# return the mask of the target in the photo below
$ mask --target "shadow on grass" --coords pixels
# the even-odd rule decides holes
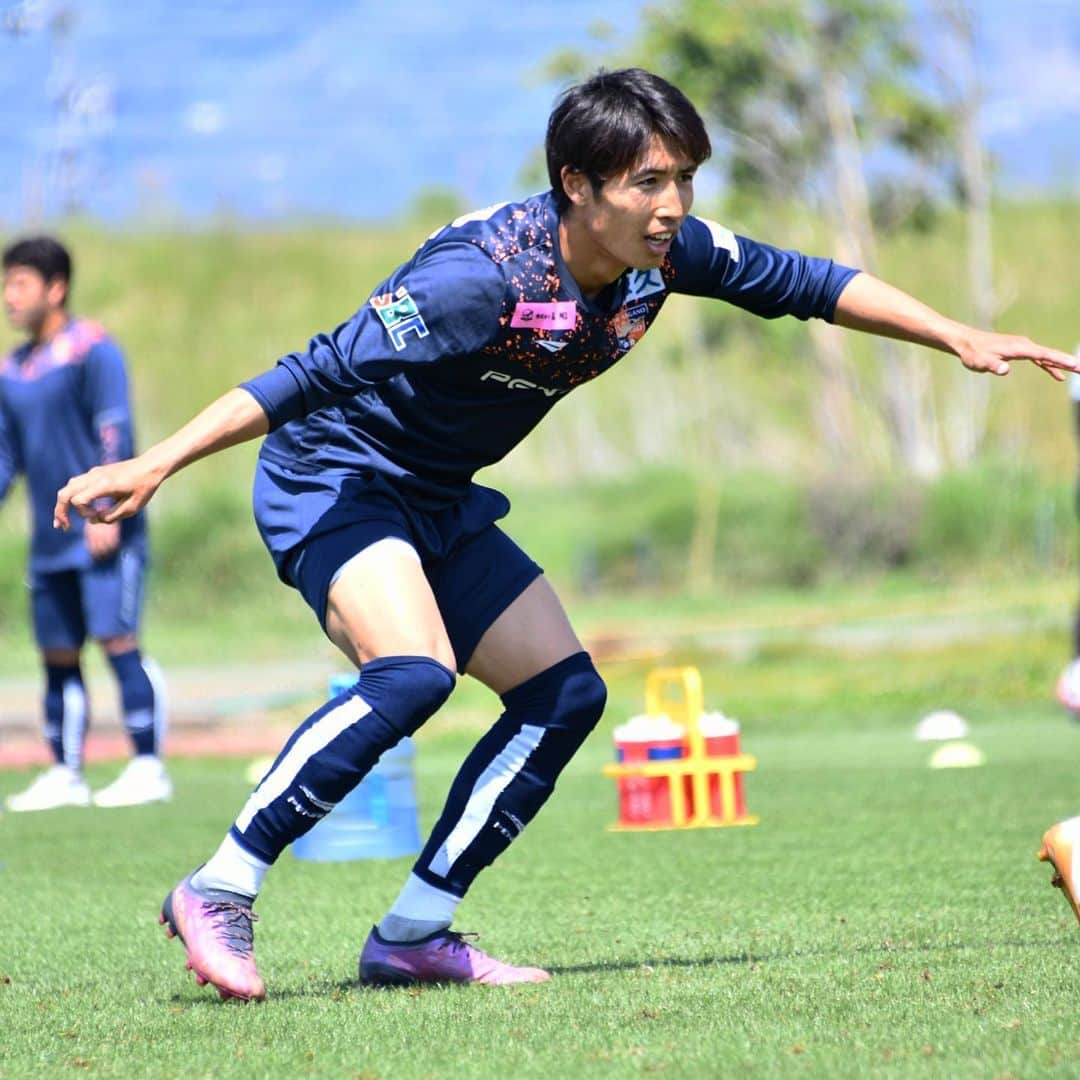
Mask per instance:
[[[782,962],[803,959],[814,959],[844,955],[883,955],[903,953],[924,953],[929,954],[1005,948],[1029,949],[1060,946],[1060,939],[1028,939],[1020,941],[926,943],[921,944],[888,942],[850,946],[844,945],[833,948],[810,949],[771,953],[743,953],[724,956],[705,956],[692,959],[672,957],[549,967],[554,975],[567,975],[666,968],[673,969],[685,969],[744,964]]]
[[[664,969],[689,969],[758,963],[762,964],[848,955],[934,954],[985,950],[989,948],[1013,948],[1027,950],[1060,946],[1060,939],[1009,941],[927,944],[885,942],[823,949],[795,950],[789,952],[759,953],[748,952],[719,956],[649,958],[573,965],[552,965],[548,968],[554,976],[565,976]],[[412,996],[434,990],[463,989],[462,984],[448,981],[436,983],[404,985],[366,985],[357,980],[312,979],[305,987],[268,991],[267,1002],[333,998],[344,999],[358,993],[402,994]],[[239,1007],[250,1003],[233,1000],[223,1001],[207,986],[195,997],[176,992],[168,999],[171,1005],[184,1007],[232,1005]]]

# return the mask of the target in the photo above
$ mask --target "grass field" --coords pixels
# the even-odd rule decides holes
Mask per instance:
[[[1076,749],[1080,734],[1051,701],[1075,590],[1072,414],[1063,389],[1027,371],[994,386],[986,457],[977,469],[915,488],[908,478],[850,491],[821,483],[804,328],[729,317],[710,322],[712,411],[696,398],[677,313],[664,320],[620,370],[560,408],[519,453],[482,478],[514,494],[510,530],[548,570],[596,651],[612,691],[608,712],[542,815],[463,903],[458,928],[482,931],[481,945],[513,961],[548,965],[557,977],[544,987],[368,991],[355,985],[356,952],[408,873],[408,860],[315,865],[284,856],[259,900],[258,952],[271,997],[262,1007],[224,1005],[183,970],[183,950],[155,925],[162,895],[213,849],[248,791],[243,760],[173,761],[177,798],[168,807],[0,816],[0,1077],[480,1077],[621,1076],[1077,1076],[1080,929],[1033,856],[1045,826],[1080,810]],[[115,234],[77,228],[78,309],[103,320],[129,350],[143,446],[172,430],[211,398],[347,315],[429,230],[416,224],[385,231],[320,227],[254,236],[226,228],[193,235]],[[184,472],[154,505],[154,566],[144,641],[165,667],[262,662],[271,686],[275,660],[328,649],[300,601],[277,585],[249,518],[253,445]],[[709,704],[738,717],[761,768],[746,782],[754,829],[614,835],[615,785],[601,775],[615,724],[638,710],[649,657],[701,665]],[[1001,325],[1068,348],[1075,342],[1074,202],[1001,205],[995,217]],[[894,238],[881,253],[887,277],[963,315],[962,219],[949,215],[932,234]],[[497,703],[466,684],[420,736],[417,780],[423,824],[431,824],[455,768]],[[0,677],[34,673],[23,583],[24,511],[9,504],[0,515]],[[920,715],[939,706],[962,710],[989,762],[982,769],[933,771],[911,733]],[[721,483],[713,587],[688,588],[685,571],[709,486]],[[666,400],[697,416],[659,443],[652,426]],[[565,471],[596,456],[594,480],[569,494]],[[0,798],[26,784],[27,774],[0,770]],[[718,449],[694,432],[726,431],[732,444]],[[857,348],[862,379],[877,370]],[[108,685],[95,657],[91,682]],[[94,766],[95,785],[116,770]]]
[[[224,1005],[183,970],[183,951],[155,926],[160,899],[177,878],[209,853],[248,791],[241,760],[175,761],[176,800],[168,806],[118,811],[67,811],[0,818],[0,1075],[433,1077],[668,1076],[1075,1076],[1080,1048],[1076,1022],[1080,928],[1034,855],[1045,826],[1080,809],[1075,753],[1080,734],[1049,699],[1063,644],[1059,629],[998,634],[989,620],[984,633],[947,644],[917,640],[876,648],[788,640],[735,658],[700,652],[708,699],[743,720],[744,746],[761,764],[747,782],[748,807],[762,819],[755,828],[627,835],[607,832],[616,815],[614,784],[599,773],[611,754],[611,727],[639,707],[645,663],[629,661],[606,666],[612,693],[607,717],[570,768],[550,806],[464,901],[457,926],[482,931],[481,945],[511,960],[548,965],[557,977],[542,987],[370,991],[355,985],[356,951],[408,873],[408,860],[313,864],[284,855],[258,902],[257,949],[270,996],[263,1006]],[[417,779],[423,823],[430,823],[486,703],[470,691],[419,739]],[[988,761],[983,769],[928,770],[929,748],[911,738],[918,716],[940,706],[960,707]],[[25,774],[0,773],[0,795],[25,783]],[[812,616],[792,605],[790,622]]]

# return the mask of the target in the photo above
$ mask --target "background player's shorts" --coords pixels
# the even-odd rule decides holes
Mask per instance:
[[[493,523],[509,510],[509,500],[495,490],[472,484],[464,500],[442,510],[426,511],[411,507],[379,477],[342,479],[320,474],[307,476],[264,469],[261,462],[255,485],[256,519],[282,579],[299,590],[325,629],[328,588],[339,569],[353,556],[379,540],[392,537],[406,541],[417,551],[441,613],[459,668],[463,672],[478,642],[492,623],[543,570],[513,541]],[[305,519],[312,523],[312,532],[300,543],[283,553],[278,545]]]
[[[35,638],[40,648],[80,648],[88,637],[99,640],[137,633],[142,602],[146,560],[142,544],[124,545],[113,557],[92,564],[89,568],[48,573],[32,572],[30,576],[31,608]]]

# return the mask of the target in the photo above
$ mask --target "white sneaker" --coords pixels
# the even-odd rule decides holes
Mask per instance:
[[[7,798],[7,808],[14,812],[36,811],[68,806],[89,806],[91,799],[90,789],[80,773],[67,766],[57,764],[38,776],[27,789]]]
[[[93,804],[99,807],[119,807],[171,800],[173,789],[163,763],[159,758],[147,754],[134,757],[115,781],[93,794]]]

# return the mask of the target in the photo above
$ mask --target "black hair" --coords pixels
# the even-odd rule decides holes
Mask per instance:
[[[59,278],[70,288],[72,273],[72,261],[68,250],[58,240],[49,236],[42,235],[28,237],[15,241],[4,250],[2,258],[4,271],[17,267],[28,267],[38,272],[47,283]]]
[[[567,166],[586,175],[597,194],[605,180],[629,170],[645,151],[650,140],[658,135],[673,150],[684,154],[697,165],[711,156],[711,144],[702,119],[691,102],[679,89],[662,78],[638,67],[609,71],[601,70],[584,82],[570,87],[561,94],[549,119],[545,144],[548,174],[560,213],[570,204],[562,184],[562,169]]]

